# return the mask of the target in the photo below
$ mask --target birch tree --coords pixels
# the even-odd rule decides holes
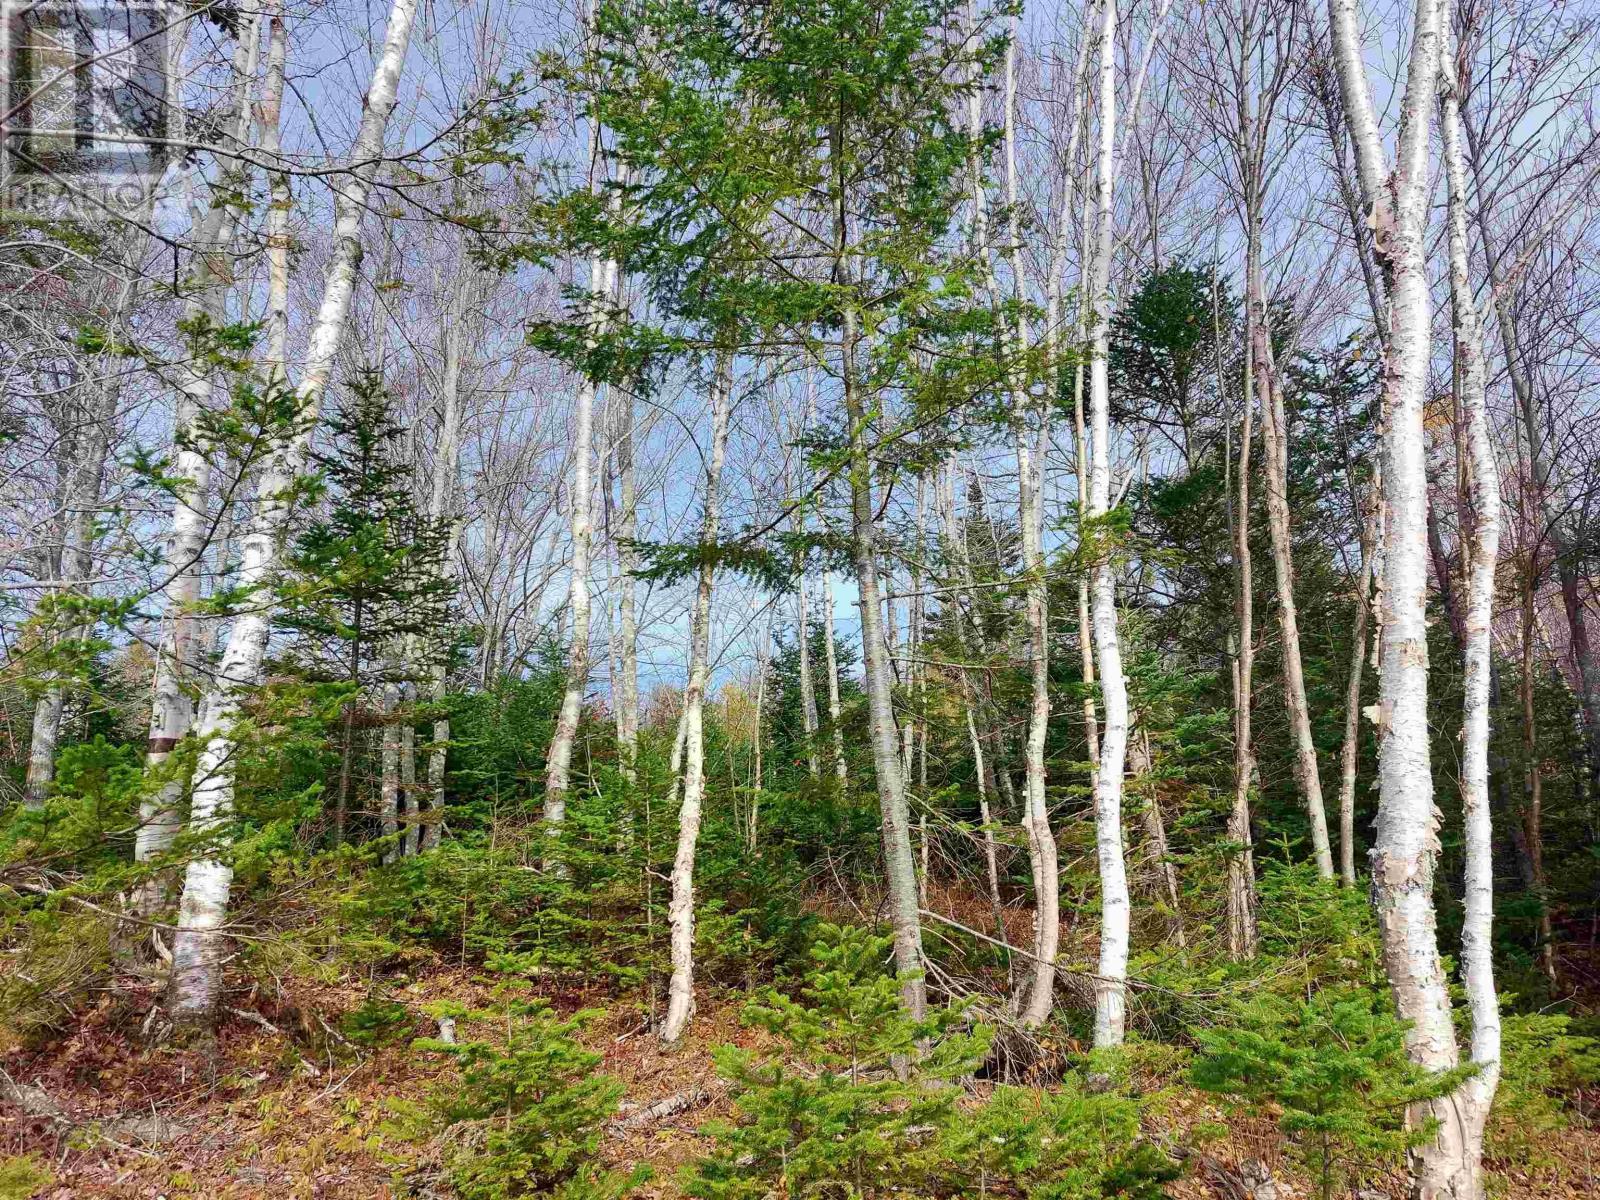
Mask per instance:
[[[204,555],[211,528],[206,509],[212,459],[201,439],[198,421],[211,402],[212,379],[205,340],[208,332],[224,322],[226,289],[219,262],[231,252],[239,210],[224,197],[210,205],[196,222],[194,255],[184,310],[184,325],[193,331],[193,358],[181,366],[173,454],[174,489],[172,515],[161,566],[164,579],[161,601],[165,629],[155,659],[149,738],[145,756],[146,776],[157,776],[179,741],[188,733],[195,714],[190,696],[197,629],[193,609],[199,598]],[[144,863],[168,848],[181,825],[182,778],[162,779],[141,801],[134,860]],[[236,153],[247,144],[261,30],[258,17],[241,24],[233,58],[233,82],[228,149]],[[262,142],[276,143],[284,70],[283,18],[275,12],[270,16],[268,65],[257,116],[263,128]],[[161,904],[163,888],[154,882],[141,890],[138,908],[148,914]],[[219,191],[223,197],[242,186],[241,169],[232,165],[223,170]],[[282,385],[269,375],[264,384],[269,389]]]
[[[1041,445],[1048,439],[1048,407],[1035,404],[1026,384],[1022,359],[1029,342],[1025,270],[1022,256],[1016,134],[1018,17],[1012,16],[1004,53],[1002,147],[1006,204],[1006,257],[1011,277],[1011,295],[1003,296],[991,247],[986,188],[974,153],[972,173],[974,239],[993,308],[1001,322],[1000,347],[1006,362],[1006,380],[1018,477],[1018,509],[1026,599],[1025,607],[1031,693],[1024,754],[1025,771],[1023,816],[1035,896],[1032,977],[1018,1007],[1025,1027],[1042,1025],[1052,1007],[1060,932],[1058,852],[1046,807],[1044,745],[1049,720],[1047,600],[1042,539],[1042,460],[1036,469],[1030,418],[1039,421]],[[975,78],[968,94],[968,132],[976,147],[982,137],[981,91]],[[969,9],[969,37],[979,36],[975,10]]]
[[[1113,239],[1117,99],[1115,69],[1117,26],[1117,0],[1102,0],[1097,72],[1098,120],[1095,159],[1094,226],[1085,276],[1091,311],[1089,349],[1090,436],[1089,523],[1092,556],[1091,603],[1093,636],[1103,712],[1095,790],[1097,856],[1101,888],[1100,952],[1095,982],[1096,1003],[1094,1042],[1097,1047],[1120,1046],[1125,1034],[1127,965],[1129,954],[1130,912],[1121,811],[1129,717],[1116,599],[1115,567],[1106,532],[1112,501],[1109,361],[1111,305],[1110,274]]]
[[[1407,1022],[1406,1045],[1411,1061],[1429,1070],[1448,1070],[1459,1061],[1450,1001],[1437,941],[1433,883],[1438,841],[1429,754],[1426,618],[1426,443],[1423,425],[1431,344],[1431,315],[1425,256],[1430,140],[1438,88],[1443,14],[1436,0],[1415,2],[1395,162],[1390,173],[1366,76],[1354,0],[1330,0],[1334,60],[1356,157],[1363,198],[1369,209],[1388,304],[1382,401],[1385,418],[1383,446],[1384,562],[1382,576],[1382,647],[1379,677],[1380,804],[1372,863],[1372,884],[1386,968],[1400,1016]],[[1412,1153],[1413,1186],[1419,1197],[1456,1197],[1465,1156],[1462,1130],[1448,1104],[1418,1104],[1414,1120],[1439,1117],[1439,1135]]]
[[[699,549],[701,557],[693,601],[687,685],[684,696],[683,724],[684,740],[682,796],[678,814],[678,837],[671,877],[672,892],[668,913],[671,935],[671,973],[668,992],[668,1009],[661,1027],[661,1040],[671,1046],[682,1037],[693,1011],[694,868],[705,790],[704,704],[710,665],[710,626],[715,567],[712,551],[719,534],[721,478],[733,398],[733,366],[728,352],[720,352],[714,367],[710,388],[711,431],[705,478]]]
[[[1447,193],[1449,280],[1454,332],[1458,419],[1464,423],[1467,460],[1463,465],[1465,529],[1466,583],[1461,786],[1465,848],[1465,912],[1462,931],[1462,969],[1471,1021],[1470,1060],[1479,1070],[1457,1088],[1442,1118],[1435,1158],[1445,1159],[1424,1176],[1430,1186],[1437,1176],[1442,1195],[1455,1200],[1474,1200],[1483,1195],[1482,1163],[1484,1130],[1500,1076],[1500,1017],[1493,970],[1493,849],[1489,779],[1492,636],[1501,522],[1500,485],[1488,405],[1483,336],[1471,274],[1467,214],[1468,185],[1460,109],[1463,71],[1453,58],[1447,3],[1441,16],[1440,61],[1440,118]]]
[[[262,595],[277,564],[292,488],[302,469],[318,413],[344,333],[361,252],[361,221],[384,145],[416,13],[415,0],[394,0],[366,98],[359,130],[334,193],[334,246],[295,399],[296,427],[278,448],[260,483],[256,511],[243,540],[239,584],[254,605],[236,616],[195,735],[202,744],[193,786],[189,829],[212,840],[211,847],[187,864],[172,954],[169,1011],[175,1023],[205,1025],[212,1021],[221,992],[226,952],[224,933],[233,871],[225,856],[236,766],[235,724],[245,697],[258,680],[270,630],[271,609]]]
[[[570,782],[571,759],[590,673],[590,579],[592,540],[592,469],[594,412],[599,382],[588,362],[578,370],[571,450],[570,537],[571,549],[567,608],[571,631],[565,685],[546,760],[543,814],[546,839],[557,838],[564,822]],[[584,326],[584,348],[592,355],[608,325],[607,305],[618,283],[617,260],[597,250],[589,259],[587,290],[579,316]],[[588,122],[588,167],[591,190],[599,192],[606,157],[599,123],[592,118]],[[586,50],[592,57],[599,48],[591,14],[585,32]],[[563,869],[547,848],[544,859],[547,870]]]

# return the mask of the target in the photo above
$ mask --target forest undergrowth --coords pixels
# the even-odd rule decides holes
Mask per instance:
[[[466,905],[447,924],[396,919],[396,889],[418,901],[454,871],[343,863],[305,871],[294,901],[256,909],[215,1035],[186,1041],[163,1027],[161,979],[123,943],[71,985],[71,1015],[29,1027],[12,1009],[0,1088],[0,1197],[223,1197],[712,1197],[828,1194],[841,1174],[859,1195],[1251,1198],[1407,1195],[1400,1110],[1424,1080],[1406,1065],[1393,1015],[1361,985],[1377,968],[1365,899],[1319,885],[1306,871],[1269,868],[1263,889],[1263,958],[1247,970],[1190,967],[1160,948],[1140,958],[1130,1042],[1114,1055],[1094,1051],[1081,1022],[1093,990],[1067,972],[1061,1018],[1039,1031],[1022,1031],[1009,1007],[1001,955],[975,930],[993,917],[985,897],[960,882],[928,887],[939,1005],[926,1022],[912,1022],[899,1002],[886,939],[869,933],[883,900],[868,887],[821,886],[781,914],[804,931],[783,950],[728,953],[701,991],[689,1036],[669,1049],[655,1035],[660,997],[646,937],[617,939],[610,982],[573,970],[567,957],[601,929],[602,887],[589,914],[553,937],[510,932],[477,945]],[[1487,1147],[1494,1196],[1589,1197],[1600,1184],[1600,1056],[1577,1020],[1533,1014],[1507,1019],[1505,1079]],[[1093,963],[1095,923],[1067,921],[1062,961]],[[1026,909],[1006,910],[1008,939],[1027,937]],[[750,944],[760,921],[747,909],[734,921]],[[80,936],[100,919],[91,909],[64,932]],[[19,999],[15,968],[4,999]]]

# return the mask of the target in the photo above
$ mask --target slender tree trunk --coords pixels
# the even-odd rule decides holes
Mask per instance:
[[[1578,696],[1583,717],[1591,793],[1600,793],[1600,661],[1596,657],[1590,632],[1587,605],[1583,590],[1587,583],[1580,573],[1581,549],[1570,545],[1564,538],[1556,565],[1565,614],[1569,623],[1570,649],[1578,679]]]
[[[616,446],[616,465],[620,487],[618,518],[618,624],[620,677],[617,701],[617,730],[619,751],[624,777],[630,783],[635,782],[637,771],[639,716],[637,585],[638,554],[635,545],[638,535],[638,508],[633,426],[635,411],[632,392],[613,388],[613,398],[621,391],[623,404]]]
[[[1513,309],[1514,283],[1505,279],[1490,222],[1489,203],[1479,201],[1475,213],[1480,242],[1486,263],[1489,300],[1504,352],[1507,374],[1529,448],[1531,485],[1540,523],[1552,544],[1570,635],[1570,645],[1578,678],[1578,696],[1584,723],[1591,791],[1600,795],[1600,667],[1588,626],[1588,618],[1579,587],[1578,559],[1569,538],[1567,523],[1557,511],[1550,488],[1552,467],[1546,442],[1546,417],[1524,353]],[[1463,118],[1463,154],[1480,198],[1485,191],[1479,173],[1478,150],[1472,125]]]
[[[1361,694],[1367,647],[1373,569],[1375,512],[1368,515],[1362,529],[1354,627],[1345,701],[1345,717],[1341,751],[1341,772],[1338,805],[1340,833],[1340,877],[1345,886],[1353,887],[1356,882],[1355,851],[1355,795],[1360,738]]]
[[[1025,757],[1026,793],[1024,812],[1034,873],[1036,907],[1034,977],[1021,1014],[1025,1027],[1042,1026],[1053,1006],[1055,963],[1059,953],[1060,923],[1058,847],[1050,825],[1046,793],[1045,742],[1051,713],[1048,666],[1048,597],[1043,546],[1043,458],[1035,460],[1024,414],[1031,409],[1040,426],[1041,445],[1048,436],[1049,405],[1035,403],[1014,375],[1011,391],[1019,412],[1013,428],[1019,483],[1018,505],[1023,567],[1027,577],[1026,604],[1031,693]],[[1011,334],[1014,363],[1029,345],[1020,215],[1015,124],[1016,94],[1016,54],[1020,16],[1013,11],[1005,59],[1005,152],[1009,247],[1015,319]]]
[[[928,752],[929,734],[927,668],[924,658],[926,599],[923,593],[926,577],[924,571],[927,548],[927,477],[918,475],[915,509],[915,557],[912,568],[912,590],[910,626],[910,645],[912,660],[910,675],[915,706],[917,743],[913,750],[914,755],[920,752],[917,771],[918,791],[923,803],[920,818],[921,888],[921,903],[926,907],[931,868],[928,814]]]
[[[48,526],[49,548],[40,554],[39,579],[67,581],[76,555],[71,543],[75,526],[71,516],[76,505],[77,459],[76,448],[84,429],[74,430],[67,426],[77,423],[76,414],[63,413],[55,464],[57,483],[52,495],[54,513]],[[57,746],[64,712],[65,692],[57,672],[53,668],[43,677],[46,685],[34,701],[22,800],[24,809],[35,811],[44,808],[53,784]],[[48,635],[52,643],[62,634],[52,629]],[[84,383],[75,382],[75,394],[81,394]],[[51,584],[53,590],[61,590],[65,582]]]
[[[1036,473],[1028,423],[1029,413],[1036,410],[1039,421],[1047,422],[1046,408],[1035,405],[1023,378],[1021,358],[1030,344],[1025,312],[1025,278],[1020,237],[1015,127],[1017,15],[1012,15],[1004,62],[1004,146],[1008,248],[1015,316],[1003,320],[1001,343],[1008,362],[1007,376],[1018,477],[1018,513],[1026,587],[1026,613],[1031,693],[1024,749],[1024,791],[1022,821],[1027,838],[1035,898],[1032,974],[1024,996],[1019,997],[1019,1014],[1025,1027],[1037,1027],[1047,1019],[1053,1005],[1055,962],[1059,952],[1059,870],[1057,846],[1048,819],[1044,746],[1049,721],[1047,599],[1042,546],[1041,466]],[[975,241],[982,260],[993,308],[1001,313],[1002,297],[990,243],[986,191],[976,154],[971,165]],[[981,90],[975,78],[968,94],[968,133],[976,147],[982,135]],[[975,15],[969,17],[971,37],[978,37]]]
[[[892,669],[885,649],[873,485],[873,465],[868,442],[867,398],[863,397],[857,371],[861,336],[853,289],[856,283],[850,229],[849,181],[843,175],[845,128],[842,114],[830,132],[830,153],[837,172],[830,182],[834,242],[832,279],[843,295],[840,304],[840,381],[849,433],[847,474],[851,508],[851,549],[858,591],[864,673],[895,953],[903,1001],[914,1019],[925,1016],[926,996],[915,859],[912,851],[905,781],[901,768],[892,693]]]
[[[1427,477],[1424,420],[1431,346],[1431,313],[1425,249],[1431,124],[1438,83],[1442,22],[1438,0],[1416,0],[1395,167],[1391,175],[1378,134],[1356,21],[1355,0],[1330,0],[1334,55],[1389,304],[1384,366],[1382,640],[1379,680],[1380,804],[1372,860],[1372,888],[1385,961],[1412,1062],[1431,1071],[1453,1068],[1458,1061],[1450,998],[1438,947],[1433,899],[1438,840],[1431,771],[1427,705],[1426,544]],[[1448,1101],[1415,1105],[1412,1120],[1440,1119],[1439,1136],[1412,1152],[1412,1188],[1420,1200],[1453,1196],[1465,1154],[1461,1130]]]
[[[380,733],[380,794],[382,835],[389,844],[383,853],[383,861],[390,864],[403,856],[404,848],[399,821],[400,815],[400,739],[396,713],[399,702],[397,685],[387,682],[382,688],[382,725]]]
[[[1094,694],[1095,674],[1093,632],[1090,603],[1091,570],[1083,570],[1077,576],[1077,629],[1083,687],[1082,714],[1088,758],[1091,768],[1091,793],[1097,784],[1100,749],[1099,727]],[[1075,453],[1079,514],[1079,545],[1085,545],[1089,509],[1088,480],[1091,471],[1085,422],[1083,386],[1083,370],[1081,362],[1075,369],[1074,388],[1075,428]]]
[[[902,996],[910,1013],[920,1021],[926,1010],[926,991],[922,973],[922,946],[915,860],[911,847],[908,810],[893,707],[891,673],[883,640],[871,469],[863,426],[865,416],[860,397],[855,393],[854,366],[848,361],[856,353],[853,309],[845,311],[846,401],[851,431],[852,548],[860,602],[864,668],[876,781],[879,799],[897,967],[902,976]]]
[[[1334,878],[1333,859],[1305,688],[1295,596],[1288,493],[1288,437],[1285,406],[1274,363],[1259,256],[1258,218],[1252,221],[1253,271],[1249,282],[1252,355],[1261,402],[1266,481],[1265,498],[1277,593],[1285,704],[1295,751],[1294,766],[1297,786],[1308,817],[1314,859],[1320,878]]]
[[[568,603],[572,629],[565,687],[547,757],[543,814],[547,843],[544,868],[564,874],[564,867],[551,853],[550,840],[558,837],[563,826],[570,783],[571,758],[588,683],[590,663],[590,602],[589,579],[592,538],[592,486],[591,465],[594,409],[598,382],[585,372],[578,380],[573,448],[572,502],[570,535],[572,548]],[[590,260],[588,293],[584,304],[585,346],[592,351],[598,344],[607,324],[606,304],[617,285],[618,269],[617,261],[597,256]],[[591,121],[589,129],[589,162],[597,168],[603,158],[598,125]]]
[[[383,45],[367,95],[359,131],[349,156],[350,170],[341,177],[335,193],[334,249],[317,318],[310,335],[303,377],[296,391],[297,426],[279,449],[261,482],[256,517],[243,539],[239,586],[250,596],[262,592],[278,562],[278,546],[289,511],[285,499],[303,466],[311,432],[344,333],[360,255],[360,225],[396,95],[416,11],[416,0],[393,0]],[[223,855],[228,842],[237,747],[231,730],[247,693],[258,683],[269,632],[271,609],[260,602],[236,617],[197,734],[203,746],[195,775],[189,828],[198,836],[214,840],[187,868],[173,951],[170,1009],[174,1022],[209,1025],[220,997],[226,949],[223,935],[233,871]]]
[[[430,527],[447,531],[439,565],[446,580],[454,579],[459,538],[459,520],[454,508],[458,484],[463,407],[462,380],[467,315],[476,292],[476,277],[466,273],[455,280],[444,333],[440,423],[428,511]],[[447,685],[445,656],[435,651],[428,667],[428,698],[435,710],[428,750],[426,797],[426,814],[420,818],[419,850],[437,849],[442,837],[445,802],[445,782],[451,727],[449,717],[443,706]]]
[[[1180,890],[1176,864],[1171,860],[1165,823],[1156,782],[1152,777],[1153,759],[1148,731],[1140,727],[1129,743],[1129,774],[1144,791],[1141,815],[1151,863],[1157,873],[1164,901],[1169,911],[1170,933],[1174,945],[1181,949],[1186,948],[1186,937],[1180,902]]]
[[[56,752],[64,713],[65,691],[57,673],[53,669],[45,676],[46,686],[34,701],[22,800],[24,809],[38,811],[45,807],[54,779]],[[55,495],[57,512],[50,524],[52,549],[42,556],[40,578],[63,581],[68,578],[75,555],[71,542],[73,526],[71,515],[76,503],[74,482],[78,474],[74,461],[77,437],[63,431],[58,457],[57,474],[59,482]],[[49,636],[52,642],[62,634],[52,631]],[[59,590],[64,584],[58,583],[53,586]]]
[[[400,749],[400,792],[404,809],[402,852],[405,856],[414,856],[420,851],[421,809],[416,769],[414,711],[413,700],[416,693],[411,685],[403,685],[400,691],[399,701],[403,711],[399,727]]]
[[[181,369],[173,467],[179,482],[174,489],[172,518],[161,565],[164,630],[154,663],[151,715],[145,760],[146,776],[156,776],[193,723],[194,706],[189,693],[195,661],[196,623],[193,610],[200,593],[202,567],[210,529],[205,510],[211,460],[197,437],[196,419],[209,407],[212,381],[203,344],[197,337],[194,358]],[[231,247],[238,214],[233,204],[215,202],[199,220],[184,315],[186,324],[219,328],[225,319],[226,283],[215,268]],[[169,848],[181,825],[182,779],[169,774],[142,796],[134,860],[144,863]],[[281,14],[270,12],[269,57],[258,116],[264,153],[276,155],[284,68],[285,39]],[[232,141],[243,148],[250,117],[249,91],[254,81],[260,17],[242,22],[233,58]],[[135,906],[146,917],[170,901],[170,883],[152,878],[140,891]],[[230,169],[223,174],[229,188],[242,186],[242,171]],[[274,386],[269,362],[268,387]]]
[[[595,381],[586,376],[578,381],[573,449],[574,462],[570,524],[572,549],[567,607],[571,629],[565,687],[547,756],[543,817],[547,842],[559,836],[564,823],[570,783],[571,759],[589,677],[590,661],[590,604],[589,575],[592,538],[591,483],[592,426],[596,390]],[[602,292],[603,264],[597,259],[591,269],[591,295],[598,295]],[[564,869],[547,844],[544,860],[545,869],[563,873]],[[598,324],[599,316],[587,317],[592,329]],[[591,334],[591,341],[598,341],[598,330]],[[591,300],[591,311],[598,306]]]
[[[1548,904],[1548,890],[1544,865],[1542,821],[1543,801],[1543,773],[1537,721],[1536,690],[1536,668],[1537,648],[1535,634],[1538,580],[1542,573],[1537,562],[1537,550],[1531,548],[1527,553],[1521,601],[1521,643],[1522,663],[1520,686],[1522,737],[1525,772],[1524,804],[1521,819],[1528,880],[1539,907],[1537,926],[1537,954],[1543,971],[1553,983],[1556,979],[1553,946],[1553,929]]]
[[[998,938],[1003,942],[1008,942],[999,882],[998,849],[990,798],[994,790],[993,767],[985,751],[985,737],[980,733],[979,722],[988,720],[969,665],[975,652],[972,638],[968,635],[966,618],[958,604],[953,605],[952,622],[962,663],[960,674],[965,715],[973,757],[978,800],[987,889]],[[955,513],[955,468],[953,462],[945,474],[943,488],[936,488],[936,498],[940,512],[942,531],[955,571],[961,598],[971,611],[975,598],[965,540],[957,524]]]
[[[757,658],[757,675],[753,735],[753,762],[750,807],[748,821],[747,846],[754,853],[758,840],[758,822],[761,798],[764,787],[763,766],[763,740],[766,690],[772,634],[772,626],[775,609],[770,609]]]
[[[1238,962],[1253,958],[1257,950],[1257,913],[1250,792],[1256,769],[1253,736],[1254,664],[1253,554],[1250,537],[1250,489],[1254,412],[1253,348],[1246,338],[1237,472],[1238,484],[1237,518],[1233,521],[1236,596],[1237,652],[1233,666],[1234,716],[1234,795],[1226,833],[1232,848],[1228,865],[1227,924],[1230,955]]]
[[[834,632],[835,620],[832,572],[824,572],[822,581],[823,593],[823,617],[825,664],[827,673],[827,696],[835,774],[842,789],[845,784],[847,775],[841,718],[840,683]]]
[[[1441,37],[1441,125],[1448,191],[1449,260],[1460,416],[1465,423],[1462,508],[1466,574],[1462,778],[1465,866],[1462,970],[1472,1022],[1470,1060],[1481,1069],[1457,1088],[1448,1105],[1440,1105],[1441,1121],[1459,1124],[1459,1134],[1443,1131],[1438,1149],[1443,1160],[1427,1177],[1439,1179],[1451,1200],[1476,1200],[1483,1195],[1482,1162],[1484,1130],[1500,1075],[1500,1018],[1493,971],[1493,851],[1489,774],[1493,609],[1501,527],[1501,500],[1488,405],[1482,331],[1469,273],[1470,254],[1466,218],[1466,169],[1461,145],[1459,79],[1446,36]],[[1440,27],[1449,29],[1448,5]],[[1433,1148],[1423,1147],[1425,1161]]]
[[[1090,423],[1092,439],[1089,514],[1094,537],[1091,597],[1094,644],[1105,712],[1095,793],[1097,853],[1101,886],[1100,955],[1096,977],[1095,1047],[1119,1046],[1124,1040],[1126,1017],[1126,981],[1129,952],[1130,913],[1121,812],[1129,716],[1118,620],[1113,548],[1105,544],[1105,520],[1111,509],[1110,415],[1109,363],[1111,302],[1110,273],[1113,237],[1116,119],[1115,55],[1117,0],[1104,0],[1099,50],[1099,119],[1095,201],[1096,221],[1089,285],[1092,320],[1090,335]]]
[[[82,408],[82,424],[75,437],[61,446],[60,474],[68,480],[59,525],[62,545],[59,593],[75,592],[87,597],[92,589],[97,529],[106,466],[120,390],[113,377],[81,384],[90,392]],[[24,807],[36,811],[44,806],[54,782],[60,731],[65,711],[66,689],[53,673],[50,684],[36,701],[23,798]],[[112,337],[119,337],[133,299],[133,282],[121,280],[112,313]],[[71,640],[82,639],[88,627],[76,624],[64,633]]]
[[[816,744],[818,724],[817,707],[811,660],[809,630],[810,619],[808,609],[808,577],[803,567],[797,579],[796,617],[798,634],[799,678],[803,728],[806,742],[808,772],[814,781],[820,776],[819,759]]]
[[[679,1042],[693,1012],[694,866],[705,784],[703,712],[708,678],[711,606],[715,567],[709,553],[719,537],[720,484],[733,391],[731,355],[720,354],[711,384],[711,446],[705,482],[705,493],[700,541],[702,555],[691,623],[689,672],[684,704],[685,743],[682,800],[679,810],[677,846],[671,878],[672,894],[668,909],[672,971],[668,991],[668,1008],[661,1030],[661,1041],[670,1046]]]

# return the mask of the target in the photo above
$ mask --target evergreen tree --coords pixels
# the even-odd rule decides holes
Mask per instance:
[[[327,444],[312,457],[321,482],[321,503],[296,530],[281,583],[282,623],[296,635],[279,666],[314,683],[336,687],[343,697],[338,736],[340,760],[334,815],[336,841],[344,838],[351,793],[356,726],[373,720],[370,701],[373,688],[417,682],[428,677],[430,665],[448,652],[448,616],[452,586],[442,568],[448,542],[448,527],[421,514],[411,493],[411,467],[396,454],[404,431],[394,417],[392,399],[376,369],[362,368],[332,410]]]

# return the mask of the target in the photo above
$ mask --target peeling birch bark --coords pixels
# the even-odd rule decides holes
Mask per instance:
[[[1431,1070],[1450,1069],[1459,1061],[1450,1000],[1438,947],[1433,899],[1439,815],[1433,801],[1427,707],[1428,666],[1426,632],[1427,546],[1426,542],[1427,486],[1424,420],[1431,346],[1431,314],[1425,247],[1432,117],[1438,86],[1443,20],[1438,0],[1416,0],[1395,167],[1390,174],[1377,130],[1357,28],[1355,0],[1330,0],[1334,55],[1390,310],[1384,339],[1383,550],[1379,691],[1380,803],[1372,862],[1372,887],[1385,963],[1412,1062]],[[1412,1189],[1419,1200],[1459,1196],[1453,1182],[1465,1153],[1459,1125],[1447,1102],[1416,1105],[1411,1120],[1441,1119],[1438,1137],[1411,1154]]]
[[[169,532],[163,549],[161,602],[165,627],[155,657],[145,769],[147,776],[156,775],[192,726],[195,715],[191,694],[197,635],[194,608],[200,594],[202,567],[211,529],[205,509],[210,482],[210,457],[196,439],[198,417],[210,406],[213,377],[204,364],[205,346],[196,344],[196,358],[180,367],[173,470],[177,480]],[[227,280],[219,268],[233,241],[239,213],[232,204],[214,202],[198,221],[184,313],[185,325],[217,328],[224,322]],[[146,862],[168,849],[181,827],[184,779],[169,776],[141,798],[139,827],[135,841],[135,862]],[[223,117],[235,150],[245,147],[251,115],[249,92],[255,79],[261,16],[241,22],[232,63],[233,83],[232,112]],[[281,14],[270,13],[269,58],[258,115],[265,155],[276,154],[283,82],[285,43]],[[170,901],[170,882],[153,879],[141,888],[135,902],[136,911],[147,916]],[[245,170],[230,168],[223,172],[224,192],[243,187]],[[275,386],[270,358],[275,346],[269,334],[268,388]]]
[[[222,969],[227,956],[225,928],[233,869],[225,859],[232,809],[236,748],[234,728],[247,694],[258,682],[270,630],[271,607],[259,603],[236,617],[196,735],[203,745],[195,772],[189,829],[210,843],[187,867],[173,949],[169,1009],[175,1024],[210,1025],[222,991]],[[346,173],[335,189],[334,248],[316,321],[311,332],[302,379],[296,391],[297,427],[277,450],[261,482],[256,514],[243,539],[238,585],[249,594],[259,593],[275,570],[288,510],[285,499],[303,468],[312,430],[345,330],[361,252],[360,226],[392,111],[416,12],[416,0],[394,0]]]

